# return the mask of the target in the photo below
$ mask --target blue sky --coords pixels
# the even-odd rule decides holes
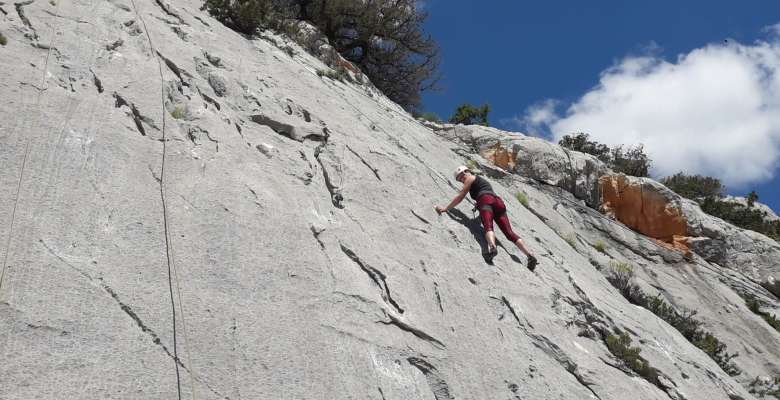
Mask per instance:
[[[601,142],[613,145],[643,143],[656,164],[655,174],[661,176],[679,170],[716,176],[728,184],[730,194],[743,194],[755,188],[761,201],[780,211],[780,28],[780,1],[665,1],[643,2],[609,1],[590,2],[572,1],[507,1],[425,0],[424,7],[430,14],[425,28],[443,48],[442,91],[424,94],[424,107],[445,119],[463,102],[492,104],[491,125],[504,129],[539,135],[553,140],[573,131],[585,131]]]

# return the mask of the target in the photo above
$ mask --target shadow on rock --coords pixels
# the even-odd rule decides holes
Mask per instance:
[[[468,228],[475,240],[479,244],[483,257],[487,250],[487,242],[485,238],[485,231],[479,218],[470,218],[460,210],[456,209],[448,210],[448,215],[450,218]],[[504,250],[512,259],[514,261],[518,263],[522,263],[520,259],[516,255],[511,253],[497,238],[496,241],[496,245]],[[493,265],[490,261],[488,264]]]

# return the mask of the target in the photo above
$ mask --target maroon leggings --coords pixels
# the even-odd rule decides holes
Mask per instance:
[[[520,238],[517,234],[512,231],[509,219],[506,213],[506,206],[500,197],[489,194],[482,194],[477,201],[477,206],[483,226],[486,231],[493,231],[493,221],[494,219],[505,236],[514,243]]]

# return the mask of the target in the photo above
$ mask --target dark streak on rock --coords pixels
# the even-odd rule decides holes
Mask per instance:
[[[393,325],[404,331],[408,332],[419,338],[429,342],[436,347],[440,349],[447,348],[442,342],[435,338],[429,335],[423,331],[412,326],[406,323],[399,318],[389,313],[385,315],[387,315],[390,321],[377,321],[380,323],[387,325]]]
[[[97,76],[95,72],[90,68],[90,72],[92,73],[93,77],[93,82],[98,92],[99,93],[103,93],[104,89],[101,81]]]
[[[386,275],[377,269],[369,265],[362,260],[351,250],[341,243],[340,244],[342,252],[363,270],[382,291],[382,298],[394,308],[399,314],[403,314],[404,310],[398,305],[392,297],[389,287],[386,280]]]
[[[114,92],[112,96],[116,99],[115,103],[115,107],[119,108],[123,106],[127,106],[131,110],[131,114],[135,124],[139,132],[143,136],[147,136],[144,128],[142,122],[144,121],[144,117],[140,113],[137,108],[134,104],[130,103],[118,94],[119,93]]]
[[[431,224],[430,222],[415,212],[414,210],[410,209],[411,213],[421,221],[429,225]]]
[[[367,167],[372,171],[376,178],[380,181],[382,181],[382,180],[378,173],[378,169],[377,169],[372,166],[360,155],[348,145],[346,145],[346,148],[352,153]]]
[[[436,400],[453,400],[454,398],[450,391],[446,382],[436,368],[426,360],[416,357],[410,357],[406,359],[411,365],[415,367],[423,373]]]
[[[183,86],[189,87],[191,85],[183,78],[191,78],[192,75],[180,68],[171,60],[162,55],[158,50],[157,52],[158,56],[163,60],[166,65],[176,76],[180,81]]]

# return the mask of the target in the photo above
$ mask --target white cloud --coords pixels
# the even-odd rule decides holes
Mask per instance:
[[[780,155],[780,25],[768,28],[771,36],[765,41],[744,45],[730,41],[693,50],[670,62],[653,55],[628,57],[601,73],[599,84],[568,107],[562,115],[554,112],[555,101],[549,101],[530,107],[522,118],[515,119],[521,128],[548,129],[555,142],[567,133],[588,132],[594,140],[611,145],[644,143],[646,151],[653,160],[653,176],[664,176],[680,171],[703,174],[718,177],[732,189],[773,178]]]
[[[549,125],[559,119],[556,110],[560,103],[555,100],[549,99],[535,104],[528,108],[523,117],[515,117],[499,121],[504,125],[519,127],[522,131],[528,134],[538,136],[549,136]]]

